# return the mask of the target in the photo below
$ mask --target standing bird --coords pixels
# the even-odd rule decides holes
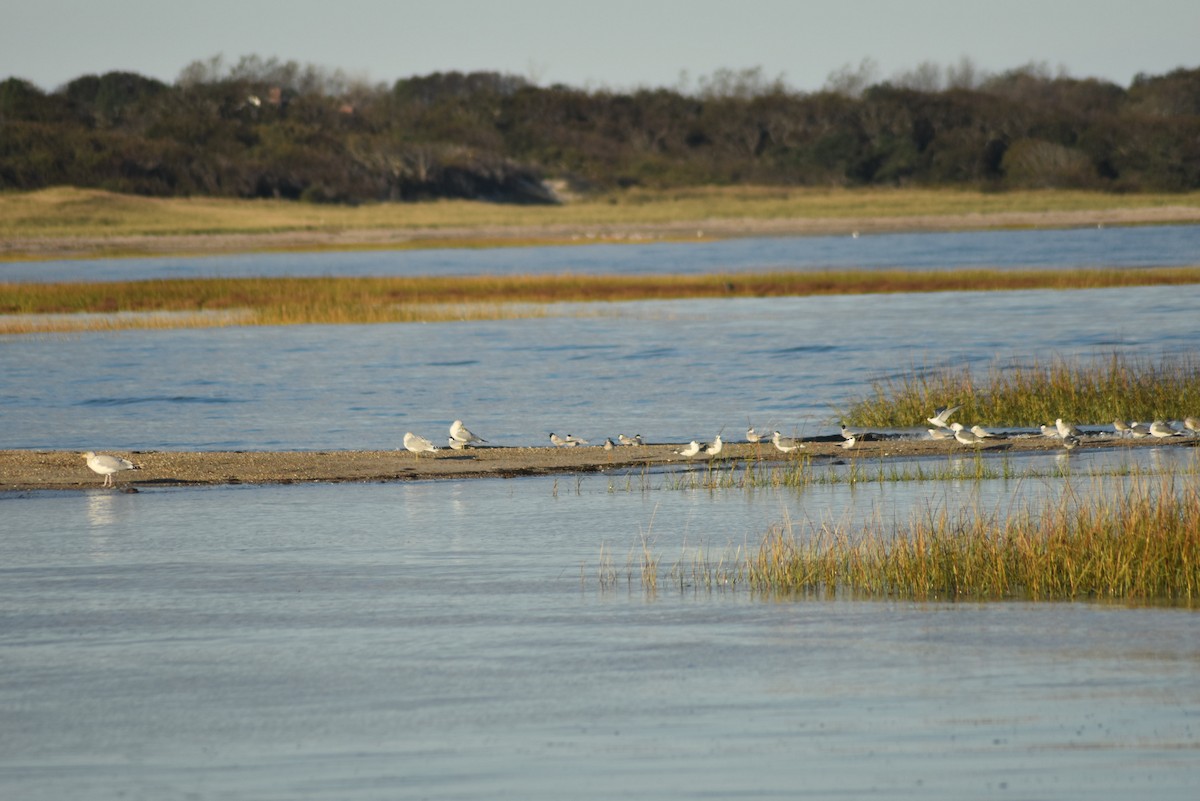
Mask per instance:
[[[766,432],[758,432],[751,426],[746,429],[746,441],[752,443],[758,443],[767,441],[771,439],[771,435]]]
[[[105,454],[97,454],[91,450],[80,455],[86,460],[88,467],[94,472],[104,476],[103,486],[113,486],[113,475],[123,470],[137,470],[141,467],[123,458]]]
[[[455,420],[451,425],[449,431],[450,437],[465,444],[469,444],[475,442],[485,443],[488,441],[479,437],[474,434],[464,426],[462,420]]]
[[[958,410],[961,406],[954,406],[952,407],[940,407],[935,410],[935,415],[926,420],[937,428],[949,428],[948,417]]]
[[[723,447],[722,439],[719,433],[712,442],[704,448],[704,453],[710,457],[714,457],[720,453]]]
[[[693,439],[686,447],[675,451],[675,453],[690,459],[697,455],[701,450],[701,446],[699,442]]]
[[[1055,422],[1055,426],[1061,438],[1065,440],[1068,436],[1081,437],[1083,433],[1072,424],[1064,422],[1062,418],[1057,418]]]
[[[979,446],[983,440],[972,431],[965,428],[961,423],[956,422],[950,425],[955,438],[959,443],[970,446]]]
[[[851,431],[843,422],[840,428],[842,439],[849,440],[856,439],[862,436],[861,432]]]
[[[774,431],[772,435],[771,440],[776,449],[786,454],[791,452],[802,446],[795,438],[782,436],[779,431]]]
[[[423,452],[434,452],[438,449],[427,439],[411,432],[406,432],[403,439],[404,448],[418,456]]]

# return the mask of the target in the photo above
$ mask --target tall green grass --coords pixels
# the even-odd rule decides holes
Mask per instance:
[[[989,367],[985,375],[977,378],[971,368],[922,371],[914,369],[902,376],[874,382],[870,394],[852,402],[842,415],[851,425],[890,428],[922,426],[937,407],[961,405],[954,419],[996,426],[1029,426],[1053,421],[1059,417],[1082,424],[1107,424],[1116,419],[1135,420],[1176,419],[1200,413],[1200,360],[1190,355],[1164,357],[1158,361],[1115,355],[1095,361],[1057,359],[1047,364],[996,363]]]

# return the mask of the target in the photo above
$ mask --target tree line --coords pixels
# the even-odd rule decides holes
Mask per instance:
[[[1200,188],[1200,69],[1180,69],[1161,75],[1138,75],[1127,88],[1098,79],[1078,79],[1034,65],[985,76],[965,63],[945,71],[927,65],[885,81],[871,81],[867,64],[834,73],[820,92],[798,92],[756,70],[720,71],[697,86],[616,91],[537,85],[519,76],[490,72],[430,74],[372,86],[311,67],[249,57],[228,68],[219,59],[193,63],[171,84],[125,71],[82,76],[49,93],[17,77],[0,82],[0,189],[31,190],[59,184],[158,196],[270,197],[339,203],[457,197],[513,202],[555,202],[543,179],[563,179],[579,190],[743,184],[790,186],[947,185],[993,189],[1045,187],[1130,191],[1186,191]]]

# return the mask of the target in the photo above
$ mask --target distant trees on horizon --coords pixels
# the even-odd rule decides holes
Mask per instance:
[[[1077,79],[1035,64],[996,74],[983,74],[966,59],[945,69],[928,63],[880,82],[870,61],[836,70],[818,92],[798,92],[756,70],[720,70],[691,87],[612,91],[535,85],[522,77],[492,72],[436,73],[372,87],[336,72],[250,56],[228,68],[219,58],[190,64],[173,85],[125,71],[82,76],[49,93],[17,77],[0,82],[0,189],[31,190],[59,184],[159,196],[271,197],[338,203],[459,197],[509,202],[554,202],[542,179],[565,179],[578,190],[744,184],[791,186],[966,186],[989,189],[1049,187],[1127,191],[1185,191],[1200,188],[1200,68],[1137,76],[1128,88],[1097,79]]]

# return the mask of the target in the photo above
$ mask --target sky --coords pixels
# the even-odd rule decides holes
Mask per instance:
[[[1036,62],[1078,78],[1102,78],[1127,87],[1136,73],[1162,74],[1177,67],[1200,67],[1200,3],[1195,0],[919,0],[591,0],[187,0],[0,0],[0,78],[21,77],[48,91],[82,75],[122,70],[173,83],[190,62],[221,56],[228,65],[248,55],[314,65],[373,85],[438,71],[495,71],[519,75],[541,86],[559,83],[585,89],[687,88],[720,70],[762,69],[762,74],[803,92],[821,89],[832,72],[872,59],[882,80],[927,62],[949,67],[966,57],[981,71],[995,73]]]

